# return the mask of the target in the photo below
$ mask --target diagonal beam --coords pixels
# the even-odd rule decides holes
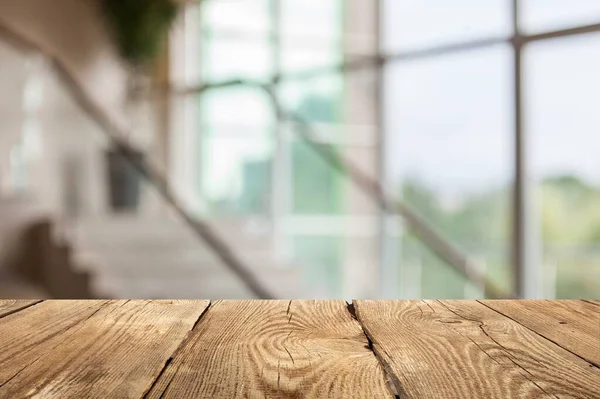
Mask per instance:
[[[261,87],[267,92],[278,114],[296,123],[300,126],[298,133],[303,141],[310,145],[313,150],[331,167],[348,177],[354,184],[379,205],[381,209],[402,216],[408,226],[423,243],[441,259],[477,286],[482,288],[490,298],[514,298],[513,293],[507,293],[500,289],[480,271],[470,259],[463,254],[407,205],[392,198],[385,191],[380,181],[369,176],[354,164],[322,145],[318,145],[314,139],[316,135],[311,124],[297,114],[283,111],[269,84]]]
[[[59,58],[50,53],[41,46],[16,32],[0,22],[0,36],[19,50],[39,54],[45,58],[49,65],[68,90],[78,106],[100,126],[102,131],[124,158],[128,160],[149,183],[154,186],[166,202],[170,204],[201,241],[205,242],[223,262],[258,298],[271,300],[274,296],[266,289],[262,285],[254,275],[229,246],[226,241],[220,238],[204,221],[193,218],[179,203],[169,186],[168,182],[158,169],[146,161],[142,161],[132,156],[134,149],[124,138],[130,137],[130,132],[110,118],[108,114],[101,109]]]

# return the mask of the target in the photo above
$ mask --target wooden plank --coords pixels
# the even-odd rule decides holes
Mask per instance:
[[[475,318],[470,321],[456,314],[438,301],[355,301],[357,318],[373,342],[373,349],[388,371],[401,398],[485,398],[542,397],[547,395],[543,387],[517,363],[510,361],[516,357],[527,359],[527,353],[510,353],[493,340],[487,327]],[[518,324],[505,317],[501,326],[507,331],[518,331]],[[467,306],[476,306],[475,301],[461,301]]]
[[[600,369],[539,335],[533,331],[489,308],[477,302],[469,301],[440,301],[446,308],[461,318],[463,322],[456,324],[456,329],[472,338],[482,350],[509,369],[515,367],[522,369],[522,374],[550,395],[558,397],[581,398],[600,398]],[[483,332],[487,337],[481,337],[480,333],[474,334],[473,326]]]
[[[81,301],[49,301],[35,307],[47,314],[53,311],[66,312],[71,308],[96,309],[84,318],[78,317],[78,322],[54,328],[55,318],[38,314],[15,318],[8,323],[2,323],[0,335],[7,343],[0,346],[14,352],[25,347],[36,354],[23,359],[20,355],[8,358],[1,354],[0,370],[7,366],[13,370],[9,379],[3,377],[0,386],[0,397],[30,397],[117,398],[142,397],[150,388],[176,349],[180,345],[208,305],[208,301],[108,301],[104,303]],[[22,342],[21,335],[45,339],[33,345]],[[19,316],[25,312],[21,312],[12,316]]]
[[[498,300],[486,300],[480,302],[485,305],[520,323],[553,342],[577,355],[600,368],[600,308],[592,303],[579,300],[534,300],[520,301]]]
[[[585,302],[596,305],[596,306],[600,306],[600,300],[582,300]]]
[[[348,398],[374,398],[393,397],[386,383],[384,371],[368,345],[368,341],[359,325],[349,312],[345,301],[221,301],[211,306],[194,331],[193,335],[181,349],[149,395],[150,398],[232,398],[236,397],[285,398],[317,398],[325,397]]]
[[[4,317],[0,321],[0,379],[0,387],[4,385],[19,373],[27,365],[35,362],[43,356],[64,339],[69,339],[79,323],[98,311],[105,301],[46,301],[39,304]],[[0,389],[0,397],[2,397],[2,387]]]
[[[10,300],[0,299],[0,318],[10,315],[35,304],[41,302],[41,300]]]

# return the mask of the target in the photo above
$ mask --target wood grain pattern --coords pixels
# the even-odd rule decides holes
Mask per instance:
[[[0,397],[17,398],[23,397],[122,398],[140,398],[147,392],[164,367],[169,358],[184,339],[208,305],[208,301],[47,301],[28,310],[6,317],[0,325],[0,347],[6,348],[0,356]]]
[[[0,318],[10,315],[35,304],[41,302],[41,300],[6,300],[0,299]]]
[[[149,398],[235,398],[239,397],[258,398],[323,398],[327,397],[346,398],[383,398],[392,396],[386,383],[383,369],[368,346],[368,342],[359,325],[349,312],[344,301],[223,301],[213,304],[162,376],[150,394]]]
[[[485,305],[520,323],[553,342],[577,355],[600,368],[600,308],[592,303],[579,300],[559,300],[555,301],[535,300],[520,301],[500,300],[486,300],[480,302]]]
[[[582,300],[585,302],[599,306],[600,306],[600,300]]]
[[[516,368],[521,369],[521,373],[551,396],[588,399],[600,399],[600,369],[573,354],[518,323],[483,305],[478,302],[470,301],[440,301],[441,304],[453,313],[463,319],[462,323],[451,325],[459,332],[470,337],[484,351],[491,357],[508,369]],[[483,331],[486,336],[482,337],[478,330]]]
[[[47,301],[4,317],[0,321],[0,372],[0,397],[6,397],[1,388],[6,384],[27,366],[39,360],[55,346],[63,340],[69,339],[78,324],[99,310],[106,301],[91,301],[87,302],[73,301]]]
[[[508,364],[510,357],[501,351],[477,321],[470,321],[454,313],[437,301],[356,301],[355,306],[358,319],[373,342],[373,348],[391,374],[399,396],[403,398],[510,398],[543,397],[548,395],[520,367]],[[505,317],[504,324],[515,323]]]

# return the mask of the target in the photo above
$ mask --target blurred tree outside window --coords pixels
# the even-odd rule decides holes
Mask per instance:
[[[447,52],[423,58],[393,60],[383,67],[384,86],[383,129],[385,133],[384,164],[396,195],[431,223],[440,233],[483,267],[483,272],[502,288],[508,289],[514,276],[511,264],[513,210],[511,205],[514,180],[514,64],[512,44],[499,42],[512,35],[511,0],[458,0],[450,6],[443,0],[383,0],[381,49],[385,53],[409,52],[473,42],[484,43],[473,49]],[[592,108],[597,104],[598,62],[598,33],[527,44],[523,54],[524,126],[527,154],[536,188],[534,195],[539,263],[543,270],[545,297],[592,298],[600,294],[600,201],[599,114]],[[349,3],[341,0],[206,0],[202,2],[202,56],[200,63],[204,83],[237,78],[269,83],[276,73],[288,74],[337,65],[344,61],[344,12]],[[268,215],[272,199],[276,135],[283,130],[266,96],[254,87],[238,86],[206,92],[201,97],[199,193],[209,200],[212,215]],[[295,218],[345,216],[349,211],[345,177],[331,168],[292,132],[286,132],[284,141],[290,164],[288,213]],[[484,295],[440,260],[407,231],[396,240],[396,267],[403,270],[399,290],[415,284],[421,297],[456,298]],[[344,124],[340,110],[345,96],[345,74],[331,72],[305,79],[290,79],[277,84],[277,94],[283,108],[295,112],[318,129]],[[339,293],[346,238],[338,235],[323,236],[315,224],[314,234],[306,230],[291,237],[295,256],[308,266],[308,280],[323,282],[324,290]],[[595,0],[585,0],[579,9],[559,0],[520,0],[521,23],[524,33],[566,28],[600,21]],[[343,154],[344,144],[324,142],[318,144]]]
[[[600,69],[600,34],[594,33],[577,37],[563,38],[532,44],[525,50],[525,104],[527,127],[530,137],[529,147],[532,171],[536,186],[534,198],[538,220],[539,261],[542,267],[547,289],[546,295],[561,298],[573,298],[596,299],[600,296],[600,114],[597,109],[600,101],[600,81],[597,74]]]
[[[385,20],[382,50],[393,53],[487,40],[491,43],[472,50],[455,50],[422,59],[387,63],[384,70],[385,103],[384,116],[387,143],[386,168],[395,183],[398,195],[436,227],[440,233],[485,267],[485,273],[503,288],[509,288],[512,277],[511,263],[513,166],[515,149],[514,132],[513,56],[510,44],[493,44],[493,40],[512,35],[510,16],[511,1],[499,0],[488,2],[464,0],[447,4],[442,0],[388,0],[384,2]],[[597,298],[600,293],[600,150],[600,114],[596,111],[600,89],[597,73],[600,68],[600,34],[594,33],[530,43],[524,47],[522,80],[524,132],[527,141],[525,158],[532,175],[526,177],[535,188],[532,198],[534,215],[536,264],[542,271],[543,296],[547,298]],[[459,298],[475,293],[469,283],[442,263],[408,232],[398,242],[398,262],[406,271],[400,285],[418,284],[422,297]],[[521,29],[528,34],[600,22],[600,2],[583,0],[576,5],[559,0],[519,0]]]
[[[387,112],[385,119],[388,144],[385,156],[397,195],[460,249],[485,267],[484,271],[497,285],[510,290],[511,282],[510,266],[511,136],[511,50],[505,45],[427,59],[388,64],[385,69]],[[424,297],[463,298],[472,288],[465,278],[452,270],[407,232],[400,238],[398,268],[421,268],[419,280],[410,284],[422,284],[421,292]]]

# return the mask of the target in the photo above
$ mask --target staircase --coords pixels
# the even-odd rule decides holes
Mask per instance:
[[[86,218],[78,220],[73,244],[77,249],[74,255],[78,267],[93,276],[92,290],[116,298],[168,298],[251,299],[256,297],[207,245],[197,238],[191,229],[175,217],[167,216],[112,215],[99,218]],[[220,220],[211,223],[211,228],[228,243],[231,249],[274,297],[285,298],[295,298],[309,296],[302,284],[302,276],[299,267],[275,258],[273,239],[269,234],[252,231],[251,224],[243,220]]]
[[[20,296],[31,298],[80,299],[88,299],[103,295],[93,290],[91,286],[91,275],[86,271],[78,269],[76,264],[73,260],[73,251],[70,245],[57,239],[52,229],[53,225],[52,221],[48,219],[42,219],[31,223],[27,226],[19,239],[20,245],[12,256],[8,266],[3,275],[3,292],[21,292]]]

